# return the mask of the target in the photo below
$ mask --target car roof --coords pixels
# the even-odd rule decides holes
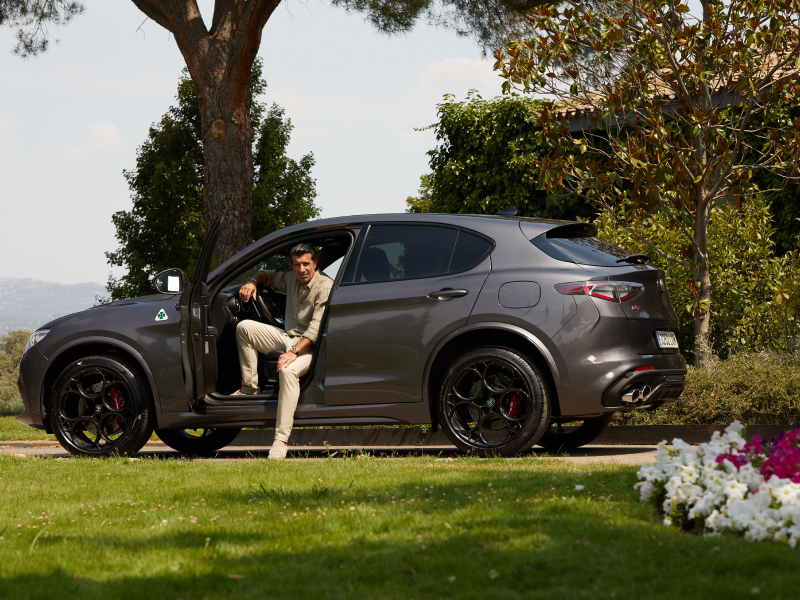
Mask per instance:
[[[244,255],[250,254],[257,246],[261,246],[266,239],[277,235],[281,237],[297,234],[323,232],[327,229],[332,229],[359,226],[365,223],[403,223],[426,222],[467,228],[489,235],[496,232],[498,227],[519,227],[521,222],[528,224],[525,232],[537,235],[555,227],[570,223],[569,221],[540,218],[493,215],[459,214],[446,213],[381,213],[375,214],[344,216],[313,220],[283,228],[260,239],[224,262],[211,272],[210,278],[215,277],[217,273],[227,269],[230,263],[239,262]]]

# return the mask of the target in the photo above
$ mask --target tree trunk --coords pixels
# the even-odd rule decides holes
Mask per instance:
[[[696,366],[706,366],[712,358],[710,337],[712,286],[708,261],[708,223],[711,207],[710,203],[703,203],[702,208],[698,207],[695,216],[695,239],[700,253],[695,252],[695,263],[694,274],[697,296],[697,300],[694,312],[694,330],[695,336],[694,347]]]
[[[254,181],[248,99],[248,78],[260,44],[263,27],[281,0],[215,0],[211,26],[207,29],[195,0],[132,0],[143,13],[172,33],[185,60],[198,95],[204,155],[204,224],[207,235],[215,219],[222,215],[226,219],[216,249],[217,257],[225,260],[252,242],[251,225],[253,185]]]
[[[252,243],[251,220],[254,171],[251,149],[251,132],[245,79],[237,82],[245,88],[240,90],[220,88],[201,90],[198,86],[198,93],[204,153],[204,182],[203,211],[205,231],[209,232],[215,220],[222,215],[226,219],[215,252],[222,261]]]

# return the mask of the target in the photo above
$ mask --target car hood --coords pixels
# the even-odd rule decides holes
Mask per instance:
[[[38,328],[41,329],[50,329],[68,321],[84,313],[91,311],[105,311],[127,306],[132,306],[145,303],[160,302],[170,301],[178,297],[178,295],[164,294],[155,294],[152,295],[126,299],[91,307],[79,312],[69,314],[50,321]]]

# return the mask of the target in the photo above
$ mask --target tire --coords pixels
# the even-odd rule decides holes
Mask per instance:
[[[240,433],[241,428],[200,428],[198,429],[157,429],[156,434],[166,445],[182,453],[196,455],[205,455],[210,454],[230,444]]]
[[[613,416],[613,412],[598,418],[575,421],[580,424],[559,428],[559,423],[550,423],[545,433],[537,442],[539,446],[555,451],[575,449],[588,444],[595,440],[606,429]]]
[[[460,450],[484,456],[510,456],[528,450],[543,434],[550,419],[550,403],[544,379],[535,364],[517,351],[499,347],[481,347],[467,352],[453,361],[444,374],[437,407],[439,422],[448,438]]]
[[[73,362],[58,377],[53,387],[48,407],[48,416],[53,432],[63,447],[72,454],[79,456],[102,457],[117,455],[132,455],[139,451],[150,438],[155,422],[152,397],[148,381],[137,364],[127,358],[112,356],[89,356]]]

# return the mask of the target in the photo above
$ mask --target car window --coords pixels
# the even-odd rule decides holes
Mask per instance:
[[[340,269],[342,265],[344,257],[342,256],[334,261],[334,262],[322,270],[323,274],[334,280],[335,280]]]
[[[462,230],[458,234],[458,236],[450,263],[449,272],[458,272],[465,271],[472,268],[482,261],[492,248],[492,244],[486,239]]]
[[[456,233],[454,229],[429,225],[372,225],[369,230],[361,252],[355,278],[356,283],[428,277],[444,273]]]
[[[624,250],[593,236],[595,229],[584,224],[575,223],[553,229],[530,240],[535,246],[554,259],[566,262],[596,266],[620,266],[618,260],[626,257],[630,254]]]

